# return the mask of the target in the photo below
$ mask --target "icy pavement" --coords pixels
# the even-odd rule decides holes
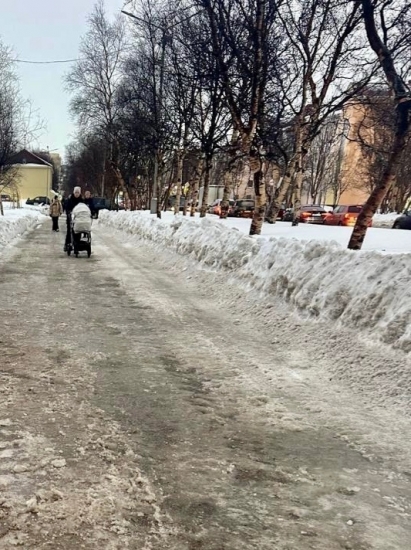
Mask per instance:
[[[404,355],[364,343],[350,330],[335,332],[329,324],[301,319],[272,299],[262,301],[255,291],[245,293],[234,279],[230,284],[225,273],[205,268],[171,252],[96,225],[92,258],[67,258],[62,252],[63,235],[52,235],[47,224],[18,244],[13,262],[0,264],[1,326],[0,473],[0,550],[9,550],[16,546],[26,549],[183,550],[205,549],[268,550],[406,550],[411,536],[410,421],[400,412],[406,409],[407,392],[385,392],[387,379],[395,378]]]

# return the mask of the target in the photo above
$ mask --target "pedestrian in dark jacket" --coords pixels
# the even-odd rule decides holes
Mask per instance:
[[[84,203],[89,207],[91,214],[91,215],[94,219],[96,212],[96,210],[94,204],[94,200],[92,196],[90,191],[86,190],[88,191],[85,191]]]
[[[80,203],[84,202],[83,198],[81,194],[81,187],[74,187],[73,194],[69,196],[65,203],[65,209],[67,217],[67,230],[65,242],[64,251],[66,251],[71,244],[72,239],[71,238],[71,214],[73,209]]]
[[[57,196],[55,196],[52,201],[49,209],[50,215],[52,219],[52,230],[56,232],[59,232],[59,217],[62,215],[63,211],[61,203]]]

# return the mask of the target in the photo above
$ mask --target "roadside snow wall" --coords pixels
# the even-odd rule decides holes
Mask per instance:
[[[28,231],[34,228],[42,217],[42,214],[37,210],[16,209],[16,210],[5,208],[5,216],[0,216],[0,255],[3,248],[17,238],[21,236]]]
[[[179,217],[170,223],[136,212],[100,212],[100,223],[133,234],[162,246],[172,248],[182,255],[187,255],[208,266],[228,272],[237,279],[266,294],[279,296],[292,304],[301,312],[363,331],[381,342],[403,350],[407,353],[411,351],[411,254],[384,255],[374,252],[358,252],[350,251],[333,242],[313,241],[303,241],[281,238],[266,239],[249,237],[234,229],[229,229],[219,222],[205,218],[199,222]]]

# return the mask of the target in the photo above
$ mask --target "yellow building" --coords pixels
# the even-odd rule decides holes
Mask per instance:
[[[19,199],[22,200],[33,199],[38,196],[50,198],[52,186],[53,168],[51,164],[25,149],[15,155],[10,159],[10,163],[15,167],[14,186],[18,191]]]

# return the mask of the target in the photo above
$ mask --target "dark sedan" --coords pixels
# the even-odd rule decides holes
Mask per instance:
[[[250,199],[245,199],[241,200],[237,200],[232,208],[232,217],[250,218],[252,217],[255,209],[255,201]]]
[[[411,211],[406,211],[394,221],[393,229],[404,229],[411,230]]]
[[[327,215],[326,210],[320,206],[310,205],[302,206],[299,218],[299,223],[323,224],[324,220]],[[293,221],[293,209],[287,209],[283,217],[283,221]]]

